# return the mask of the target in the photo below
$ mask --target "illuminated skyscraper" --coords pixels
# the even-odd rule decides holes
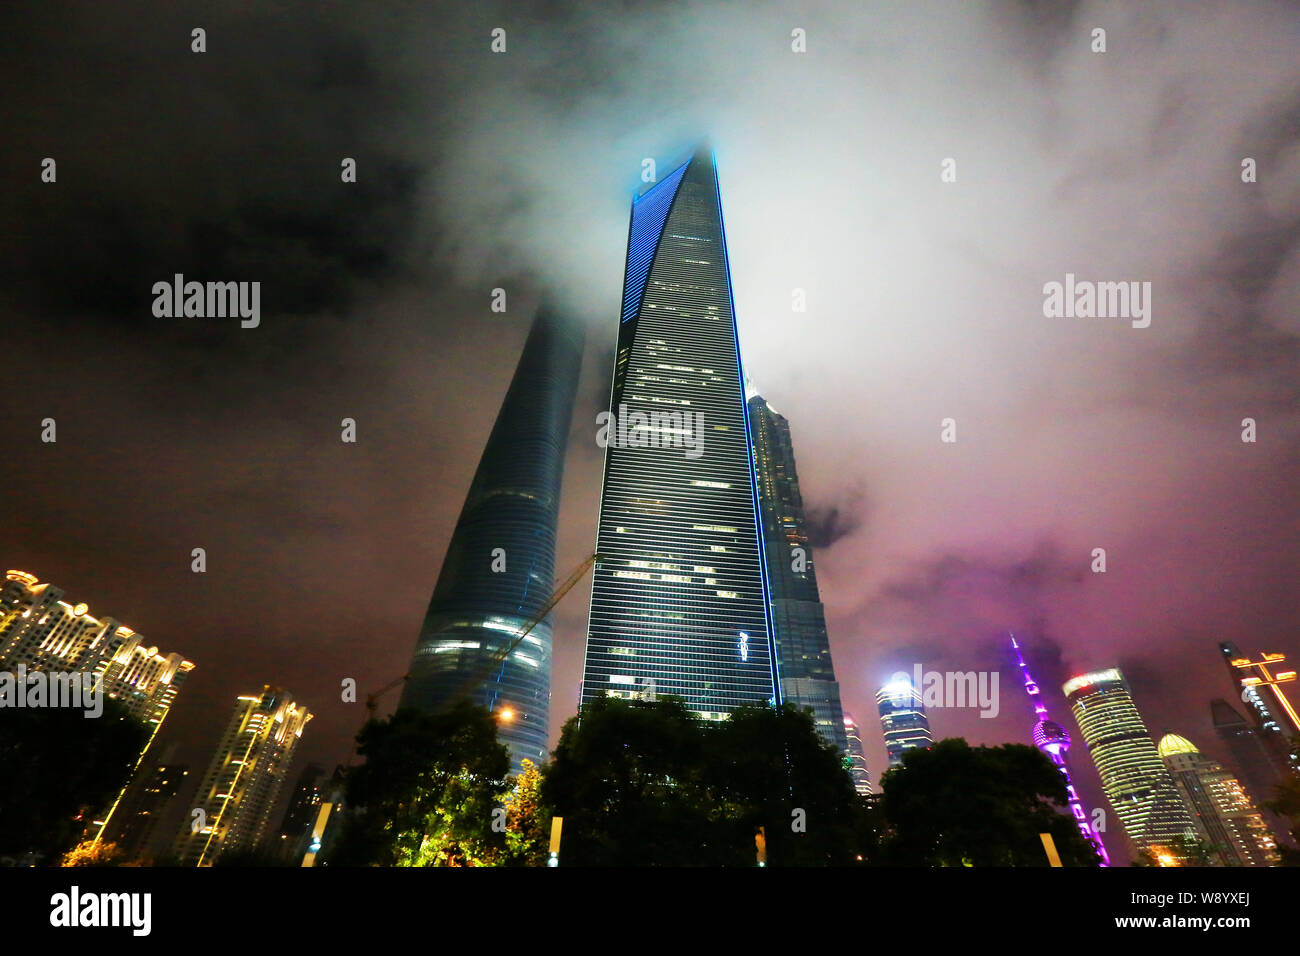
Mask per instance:
[[[1274,757],[1260,738],[1260,730],[1252,725],[1225,699],[1211,700],[1210,708],[1212,723],[1216,733],[1225,746],[1231,762],[1246,790],[1261,804],[1274,798],[1276,788],[1285,772],[1285,764]],[[1290,832],[1289,823],[1261,805],[1261,813],[1273,834],[1285,835]]]
[[[540,764],[547,758],[552,637],[550,617],[538,622],[513,651],[509,649],[548,602],[554,585],[556,530],[565,453],[583,346],[582,327],[545,309],[538,313],[475,474],[445,556],[417,643],[400,706],[434,713],[463,697],[501,716],[499,738],[509,749],[514,773],[524,758]]]
[[[1172,733],[1164,736],[1159,743],[1158,752],[1190,810],[1194,813],[1203,838],[1212,848],[1212,854],[1225,866],[1276,866],[1280,861],[1275,842],[1262,817],[1237,779],[1220,765],[1203,754],[1186,738]]]
[[[610,399],[599,436],[606,452],[596,551],[603,557],[594,574],[582,691],[584,705],[603,697],[679,696],[697,715],[720,720],[736,707],[777,701],[781,693],[771,641],[769,597],[761,542],[748,421],[715,163],[709,149],[703,149],[632,203],[622,310]]]
[[[839,685],[835,678],[825,618],[806,529],[805,515],[788,421],[759,395],[748,401],[760,512],[772,602],[772,612],[782,699],[801,709],[811,707],[818,731],[826,742],[846,754],[847,746]]]
[[[845,712],[843,722],[850,771],[854,784],[855,790],[859,795],[866,796],[873,793],[859,728],[850,713]]]
[[[920,693],[907,675],[900,673],[877,692],[877,702],[891,770],[902,765],[903,753],[913,749],[927,749],[933,744],[933,740]]]
[[[0,670],[15,671],[21,666],[27,671],[76,672],[93,675],[104,693],[125,707],[130,716],[144,724],[148,733],[132,772],[138,770],[194,665],[178,653],[164,654],[129,627],[111,618],[95,618],[85,603],[71,604],[62,600],[64,592],[24,571],[10,570],[0,591]],[[86,838],[97,841],[129,785],[129,780],[112,804],[93,817],[87,831]]]
[[[282,689],[266,685],[260,694],[239,696],[231,718],[196,793],[195,807],[203,811],[194,830],[194,820],[187,817],[175,845],[175,854],[184,866],[211,866],[222,853],[255,849],[268,834],[269,820],[305,725],[314,716]]]
[[[1177,860],[1183,855],[1177,850],[1183,838],[1198,839],[1198,831],[1136,708],[1129,686],[1117,667],[1074,677],[1065,683],[1062,689],[1100,776],[1108,800],[1134,846]]]
[[[1295,672],[1284,668],[1285,654],[1262,652],[1252,656],[1244,655],[1233,642],[1220,642],[1219,648],[1233,681],[1235,690],[1245,704],[1257,728],[1259,738],[1269,752],[1273,763],[1281,770],[1300,774],[1300,716],[1281,685],[1296,678]]]
[[[1067,794],[1069,811],[1081,835],[1094,846],[1101,866],[1109,866],[1109,858],[1099,834],[1089,821],[1070,776],[1066,757],[1071,741],[1065,728],[1051,719],[1043,702],[1040,689],[1029,673],[1018,643],[1012,635],[1011,641],[1022,676],[1025,688],[1038,719],[1031,732],[1034,745],[1050,758],[1064,779]]]

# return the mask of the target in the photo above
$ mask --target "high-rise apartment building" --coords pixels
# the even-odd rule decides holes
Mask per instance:
[[[556,531],[564,460],[583,347],[583,332],[579,325],[543,308],[537,315],[472,482],[448,548],[417,643],[400,706],[435,712],[464,697],[499,716],[499,738],[509,748],[514,773],[525,758],[541,764],[547,757],[552,639],[550,617],[527,629],[546,606],[553,590]]]
[[[1158,744],[1158,752],[1181,794],[1214,858],[1224,866],[1275,866],[1281,861],[1274,840],[1260,813],[1238,780],[1218,763],[1203,754],[1185,737],[1171,733],[1165,735]]]
[[[844,712],[843,721],[850,774],[853,780],[855,791],[862,796],[870,796],[873,792],[859,728],[851,714]]]
[[[812,710],[818,733],[842,753],[848,752],[839,685],[835,677],[824,610],[819,592],[788,420],[759,395],[748,400],[758,496],[772,606],[772,618],[783,702]]]
[[[606,448],[596,550],[602,559],[594,574],[582,690],[584,705],[603,697],[679,696],[696,715],[721,720],[739,706],[780,702],[746,403],[715,162],[710,149],[704,148],[632,203],[623,302],[608,413],[603,413],[599,440]]]
[[[72,604],[63,600],[64,592],[27,572],[10,570],[0,591],[0,671],[77,672],[93,676],[104,694],[122,704],[132,717],[144,724],[149,733],[134,765],[137,771],[194,665],[178,653],[164,654],[129,627],[111,618],[96,618],[85,603]],[[92,819],[86,838],[98,841],[126,791],[125,786],[111,805]]]
[[[1065,683],[1062,689],[1099,774],[1109,803],[1135,846],[1171,863],[1186,858],[1182,852],[1183,840],[1200,838],[1196,827],[1139,714],[1128,683],[1117,667],[1076,676]]]
[[[305,725],[314,716],[283,690],[266,684],[260,694],[239,696],[233,713],[195,796],[195,808],[203,812],[195,818],[186,820],[175,846],[175,854],[184,866],[211,866],[223,852],[255,850],[267,835],[271,815]]]
[[[876,698],[889,761],[889,769],[901,767],[904,753],[914,749],[927,749],[934,743],[920,692],[907,675],[900,673],[878,691]]]

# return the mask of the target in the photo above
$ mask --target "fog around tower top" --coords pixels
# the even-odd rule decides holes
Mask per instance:
[[[235,684],[261,684],[272,654],[278,679],[304,700],[333,693],[366,635],[363,686],[380,686],[404,667],[462,497],[542,293],[589,323],[587,370],[573,425],[558,571],[590,553],[601,477],[594,416],[607,397],[631,203],[649,159],[661,179],[707,136],[716,154],[745,369],[790,423],[846,709],[870,715],[875,692],[897,669],[1009,667],[1003,634],[1014,629],[1045,689],[1083,671],[1121,665],[1150,721],[1209,745],[1208,699],[1227,693],[1217,640],[1295,653],[1300,376],[1300,13],[1283,3],[832,3],[801,10],[775,3],[474,3],[251,10],[226,2],[126,19],[100,3],[44,4],[0,29],[10,100],[0,106],[13,145],[0,158],[10,189],[0,196],[1,322],[44,334],[13,342],[12,383],[34,415],[67,416],[81,436],[49,476],[0,464],[15,500],[31,502],[11,531],[32,548],[14,561],[76,590],[92,544],[121,577],[94,576],[122,617],[199,663],[183,722],[221,713]],[[176,273],[263,280],[265,317],[256,334],[149,317],[148,284]],[[242,556],[250,629],[211,623],[181,583],[135,582],[132,567],[165,567],[197,534],[211,553]],[[1150,283],[1148,328],[1120,318],[1045,317],[1044,286],[1077,280]],[[557,610],[553,737],[573,707],[588,606],[580,595]],[[1008,702],[997,721],[932,712],[935,736],[1024,740],[1029,713]],[[387,595],[382,610],[328,612],[305,600],[356,576]],[[375,459],[334,460],[319,437],[352,415]],[[57,386],[90,370],[111,383],[84,400]],[[60,157],[59,187],[41,192],[32,157]],[[209,54],[196,64],[185,48],[196,20],[209,30]],[[338,189],[339,160],[358,159],[356,190]],[[218,682],[203,667],[220,649],[236,660]],[[318,740],[355,729],[322,714]],[[505,317],[487,307],[496,287],[511,294]],[[883,756],[873,732],[864,736],[873,771]],[[31,430],[14,412],[0,439]],[[1257,422],[1258,442],[1240,441],[1245,418]],[[1106,549],[1107,573],[1091,571],[1095,548]],[[178,527],[176,514],[220,515]]]

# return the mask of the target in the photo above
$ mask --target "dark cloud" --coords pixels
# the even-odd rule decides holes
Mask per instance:
[[[1056,695],[1063,673],[1122,663],[1152,724],[1208,734],[1207,699],[1228,692],[1211,637],[1300,654],[1294,635],[1300,359],[1300,113],[1295,105],[1295,10],[1270,2],[1203,5],[1193,17],[1176,3],[832,4],[810,9],[722,0],[683,5],[667,17],[659,4],[143,5],[138,17],[113,4],[52,2],[0,9],[3,151],[0,155],[0,320],[7,331],[0,478],[16,505],[5,534],[8,557],[199,663],[167,730],[202,762],[234,695],[264,680],[283,682],[318,710],[308,741],[313,758],[340,760],[360,720],[337,699],[342,675],[376,688],[404,671],[448,538],[542,289],[592,327],[571,440],[557,566],[564,573],[592,549],[602,458],[594,441],[595,415],[608,395],[629,205],[647,158],[663,173],[707,131],[717,150],[745,368],[790,420],[844,699],[865,725],[888,671],[915,662],[1011,674],[1004,632],[1022,633],[1037,678]],[[151,317],[151,284],[173,275],[263,281],[266,315],[259,329]],[[1043,318],[1041,288],[1065,275],[1153,282],[1153,324]],[[578,589],[557,611],[554,728],[573,711],[588,605]],[[1006,705],[997,721],[939,713],[935,729],[984,742],[1026,738],[1025,710]],[[210,551],[208,576],[188,573],[190,547]],[[58,446],[39,443],[39,420],[58,418]],[[58,185],[38,182],[42,157],[59,159]],[[1259,417],[1260,442],[1242,444],[1239,421]],[[358,184],[339,182],[341,157],[358,158]],[[188,52],[193,26],[208,28],[208,54]],[[1242,156],[1260,160],[1259,183],[1240,182]],[[1092,25],[1107,27],[1109,52],[1089,52]],[[337,441],[342,417],[358,420],[357,445]],[[509,53],[489,52],[492,28],[507,29]],[[1108,548],[1108,573],[1088,570],[1093,548]],[[495,287],[509,290],[508,313],[488,310]],[[884,762],[878,735],[866,734],[873,771]],[[938,441],[945,417],[958,421],[958,443]],[[808,53],[790,52],[792,28],[807,30]],[[957,183],[939,181],[940,161],[957,160]],[[806,292],[807,312],[791,311],[793,289]],[[1157,678],[1178,661],[1180,681]]]

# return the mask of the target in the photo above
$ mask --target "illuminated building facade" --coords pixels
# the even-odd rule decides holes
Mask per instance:
[[[1285,655],[1274,652],[1245,656],[1233,642],[1220,642],[1219,649],[1234,683],[1235,690],[1245,704],[1256,726],[1259,738],[1268,751],[1275,766],[1281,771],[1300,774],[1300,716],[1282,687],[1283,683],[1296,680],[1296,672],[1285,668]]]
[[[24,571],[10,570],[0,591],[0,670],[15,671],[21,665],[28,671],[79,672],[94,675],[106,695],[124,706],[130,716],[144,724],[149,732],[134,767],[138,769],[194,665],[178,653],[164,654],[129,627],[109,618],[95,618],[85,603],[71,604],[63,600],[64,592]],[[97,842],[125,792],[125,786],[113,803],[92,819],[86,837]]]
[[[772,615],[782,699],[800,709],[811,708],[819,735],[843,754],[848,753],[839,684],[835,678],[824,611],[817,582],[788,421],[759,395],[748,401],[759,506],[771,596]]]
[[[499,739],[509,748],[515,774],[526,757],[539,765],[547,758],[552,640],[549,616],[524,633],[549,600],[554,584],[556,529],[564,459],[583,346],[582,327],[545,309],[538,313],[475,474],[452,537],[419,636],[400,706],[434,713],[463,697],[499,715]],[[518,647],[508,650],[523,635]]]
[[[602,558],[594,573],[581,697],[584,705],[606,696],[632,698],[674,694],[701,718],[723,719],[736,707],[780,701],[748,420],[715,162],[710,149],[704,148],[632,203],[623,302],[605,435],[597,437],[606,448],[596,551]]]
[[[175,855],[183,866],[211,866],[223,852],[255,849],[268,834],[269,819],[306,723],[314,716],[282,689],[266,685],[260,694],[239,696],[231,718],[196,793],[195,807],[203,811],[194,830],[195,821],[187,818],[175,844]]]
[[[907,676],[901,673],[878,691],[877,701],[889,762],[889,769],[900,767],[905,752],[915,749],[927,749],[933,744],[933,740],[920,693]]]
[[[1260,731],[1249,723],[1227,700],[1213,699],[1210,705],[1211,720],[1216,734],[1223,743],[1245,789],[1261,803],[1271,800],[1284,772],[1284,766],[1274,759],[1260,737]],[[1289,823],[1262,805],[1260,809],[1273,834],[1286,834],[1290,832]]]
[[[1133,844],[1171,862],[1184,858],[1178,848],[1182,840],[1200,838],[1196,827],[1137,710],[1128,684],[1117,667],[1073,677],[1063,685],[1063,692],[1098,771],[1107,798]]]
[[[1031,732],[1034,745],[1050,759],[1063,777],[1067,793],[1068,809],[1080,833],[1095,849],[1101,866],[1109,866],[1109,858],[1100,835],[1090,822],[1071,779],[1066,756],[1071,742],[1070,736],[1064,727],[1051,719],[1043,701],[1040,687],[1031,677],[1017,641],[1012,635],[1011,640],[1025,688],[1038,719]]]
[[[1238,780],[1219,764],[1203,754],[1186,738],[1170,733],[1159,741],[1158,752],[1190,810],[1194,813],[1204,841],[1210,845],[1213,856],[1224,866],[1276,866],[1280,861],[1275,842],[1259,812]]]
[[[859,728],[851,715],[846,712],[843,717],[843,721],[849,770],[854,783],[855,791],[862,796],[867,796],[873,793]]]

